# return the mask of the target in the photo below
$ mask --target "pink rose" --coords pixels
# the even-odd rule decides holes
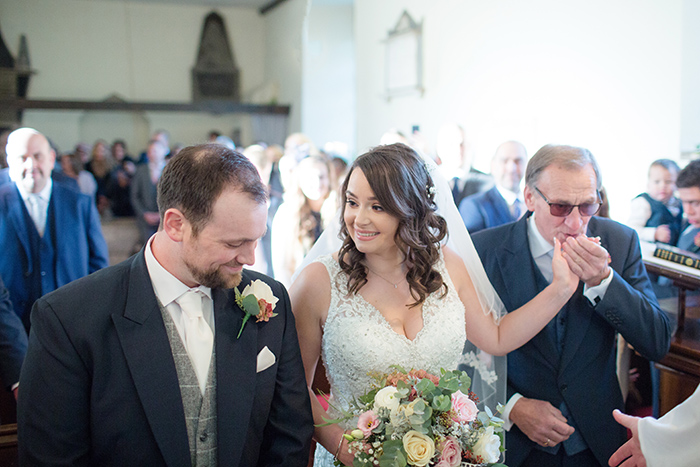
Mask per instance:
[[[452,408],[455,413],[454,420],[460,422],[471,422],[476,418],[478,411],[475,403],[466,395],[459,391],[453,393],[451,398],[452,404]]]
[[[378,426],[380,421],[372,410],[368,410],[370,411],[365,412],[359,416],[358,424],[358,428],[364,433],[365,438],[371,435],[373,429],[374,429]]]
[[[453,437],[448,437],[441,445],[439,449],[441,450],[440,459],[436,467],[459,467],[461,463],[461,449],[459,444]]]

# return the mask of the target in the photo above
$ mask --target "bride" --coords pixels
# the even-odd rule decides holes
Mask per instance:
[[[424,370],[437,375],[441,368],[457,369],[466,339],[480,349],[493,355],[504,355],[524,344],[541,330],[566,303],[578,285],[578,277],[570,271],[556,239],[553,263],[554,279],[550,285],[523,307],[500,318],[496,309],[501,304],[487,280],[467,235],[452,248],[442,245],[448,234],[447,220],[437,213],[436,197],[438,193],[425,161],[410,148],[400,143],[373,148],[355,160],[341,190],[340,248],[333,253],[317,257],[303,268],[290,288],[290,293],[313,411],[315,425],[321,425],[335,417],[332,406],[345,408],[353,397],[366,393],[372,380],[368,373],[388,373],[391,365]],[[317,442],[314,467],[331,467],[335,457],[345,465],[352,465],[353,458],[342,435],[346,429],[356,427],[334,424],[316,427],[314,437]],[[326,412],[311,388],[316,368],[322,356],[331,388],[331,408]],[[450,238],[459,228],[455,222],[450,227]],[[467,242],[467,254],[454,251],[463,250]]]

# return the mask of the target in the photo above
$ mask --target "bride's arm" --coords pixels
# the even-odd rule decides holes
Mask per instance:
[[[324,419],[331,419],[321,405],[312,387],[317,365],[320,363],[321,345],[323,330],[322,326],[326,319],[330,302],[330,278],[325,267],[322,263],[316,262],[307,266],[300,274],[291,286],[289,292],[293,310],[309,394],[313,412],[314,424],[318,425],[326,423]],[[348,453],[347,446],[348,442],[342,438],[343,430],[338,424],[326,426],[315,427],[314,434],[314,440],[333,454],[339,451],[338,458],[346,465],[353,465],[353,456]]]
[[[561,245],[555,239],[554,256],[552,263],[554,277],[552,283],[526,304],[502,317],[499,326],[494,321],[491,314],[484,311],[480,304],[473,284],[461,258],[447,247],[443,248],[447,268],[465,309],[466,328],[468,339],[479,348],[493,355],[503,355],[522,346],[537,334],[558,312],[567,302],[578,286],[579,279],[569,268],[561,253]],[[518,281],[515,276],[512,281]]]

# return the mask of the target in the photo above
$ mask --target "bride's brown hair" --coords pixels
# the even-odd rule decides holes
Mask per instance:
[[[386,213],[398,219],[399,223],[394,239],[408,268],[406,277],[414,302],[409,306],[417,306],[423,303],[428,295],[442,288],[444,296],[448,289],[439,272],[433,268],[440,255],[440,242],[447,236],[447,224],[444,218],[436,214],[435,187],[422,158],[412,148],[400,143],[375,147],[354,161],[340,191],[342,199],[340,222],[340,237],[343,242],[338,255],[339,266],[348,276],[348,288],[351,293],[356,293],[367,283],[367,270],[363,263],[364,254],[357,250],[344,222],[348,183],[353,170],[361,169],[378,201]]]

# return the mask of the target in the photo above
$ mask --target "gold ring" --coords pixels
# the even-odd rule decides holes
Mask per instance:
[[[551,439],[547,438],[544,444],[545,447],[549,446],[550,442],[550,440]]]

